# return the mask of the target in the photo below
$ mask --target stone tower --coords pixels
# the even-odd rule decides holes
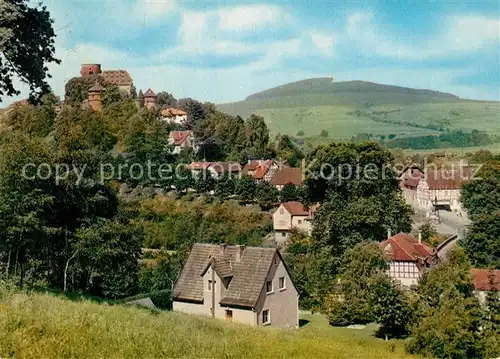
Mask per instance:
[[[142,92],[142,90],[139,90],[138,96],[135,99],[135,103],[136,105],[139,109],[144,107],[144,96]]]
[[[81,66],[80,73],[82,77],[88,77],[92,75],[97,75],[101,74],[101,65],[99,64],[82,64]]]
[[[98,83],[95,84],[95,85],[88,90],[88,102],[94,111],[100,112],[102,110],[102,106],[101,93],[103,92],[104,88]]]
[[[145,92],[144,97],[144,106],[149,109],[154,109],[156,106],[156,95],[150,88]]]

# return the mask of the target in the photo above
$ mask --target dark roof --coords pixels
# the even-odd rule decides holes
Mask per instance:
[[[471,269],[471,271],[474,287],[476,290],[485,291],[500,291],[500,270],[482,269]]]
[[[132,79],[129,73],[125,70],[107,70],[102,73],[102,75],[106,83],[118,86],[122,85],[132,85]]]
[[[247,247],[217,245],[207,244],[195,244],[182,271],[175,285],[173,293],[173,299],[186,301],[203,302],[203,275],[209,267],[213,266],[216,273],[223,278],[232,277],[224,294],[220,301],[220,305],[231,305],[247,307],[255,307],[261,293],[275,254],[280,256],[279,251],[275,248]],[[242,251],[239,261],[237,255],[238,251]]]
[[[148,89],[144,94],[143,96],[146,97],[156,97],[156,95],[149,87]]]
[[[405,233],[400,233],[380,243],[380,246],[384,253],[388,254],[391,260],[396,261],[418,261],[419,259],[423,260],[432,255],[433,251],[432,247],[423,242],[419,242],[415,237]]]
[[[302,176],[302,172],[300,168],[285,167],[276,171],[270,181],[271,184],[276,185],[287,185],[285,184],[301,185],[303,181]]]

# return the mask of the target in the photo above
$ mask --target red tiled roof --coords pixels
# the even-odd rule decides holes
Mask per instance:
[[[390,259],[394,261],[417,261],[420,259],[424,259],[432,254],[433,250],[430,246],[423,242],[419,243],[415,237],[405,233],[400,233],[380,243],[380,247],[385,253],[390,254]]]
[[[248,174],[249,171],[254,171],[253,175],[251,176],[255,179],[261,179],[265,176],[269,169],[272,165],[274,161],[272,160],[252,160],[244,166],[243,171],[242,169],[243,174]]]
[[[163,110],[162,108],[161,115],[164,117],[183,116],[187,115],[187,113],[181,109],[171,108],[164,108]]]
[[[156,97],[156,95],[149,87],[148,90],[144,93],[143,97]]]
[[[474,286],[476,290],[485,291],[500,291],[500,270],[480,269],[471,269],[471,272]]]
[[[301,185],[303,181],[302,176],[302,172],[300,168],[285,167],[276,171],[271,179],[270,183],[274,185],[287,185],[285,184]]]
[[[289,213],[293,216],[305,216],[312,215],[317,210],[318,206],[314,205],[307,208],[300,202],[296,201],[291,201],[289,202],[282,203],[282,204]]]
[[[474,169],[470,167],[464,167],[458,170],[449,170],[443,169],[431,171],[427,172],[424,178],[428,185],[430,190],[445,190],[460,189],[464,183],[468,180],[472,174]]]
[[[171,136],[174,145],[180,145],[191,135],[192,131],[172,131]]]
[[[107,71],[103,71],[102,76],[103,76],[106,83],[118,86],[123,85],[132,85],[132,79],[129,73],[125,70],[105,70]]]

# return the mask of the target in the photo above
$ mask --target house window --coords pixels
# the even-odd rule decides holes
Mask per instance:
[[[208,280],[208,291],[212,291],[216,283],[216,281]]]
[[[272,280],[270,280],[266,282],[266,293],[272,293],[273,291],[273,285]]]
[[[302,224],[302,220],[298,220],[298,223],[299,225]]]
[[[286,286],[285,277],[280,277],[279,280],[279,289],[281,290],[286,289]]]
[[[286,237],[286,233],[284,232],[281,233],[282,237]]]
[[[283,215],[284,213],[284,209],[282,208],[281,207],[279,211],[280,215]]]
[[[270,324],[270,315],[269,310],[264,310],[262,313],[262,324]]]

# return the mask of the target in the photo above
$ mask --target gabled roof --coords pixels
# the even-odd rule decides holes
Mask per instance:
[[[300,168],[285,167],[276,171],[270,181],[271,184],[276,185],[287,185],[285,184],[301,185],[303,182],[302,176],[302,172]]]
[[[172,144],[177,145],[181,145],[192,133],[192,131],[172,131],[170,137],[171,135],[172,140]]]
[[[311,206],[310,208],[306,208],[301,202],[295,201],[292,201],[283,203],[282,204],[289,213],[293,216],[307,216],[311,215],[317,210],[317,206]]]
[[[422,179],[426,181],[428,185],[430,190],[449,190],[460,189],[465,182],[469,180],[472,174],[473,174],[474,168],[470,167],[463,167],[458,170],[449,170],[443,169],[427,171],[425,175]]]
[[[173,300],[203,302],[203,276],[209,267],[213,266],[216,273],[223,278],[232,277],[224,294],[220,301],[220,305],[231,305],[247,307],[255,307],[261,293],[270,268],[276,255],[280,256],[279,251],[275,248],[246,247],[206,244],[195,244],[174,287]],[[239,261],[237,251],[242,251]]]
[[[125,70],[106,70],[102,72],[102,76],[103,76],[106,83],[118,86],[122,85],[123,86],[133,85],[132,84],[132,79],[129,73]]]
[[[485,291],[500,291],[500,270],[482,269],[471,269],[471,271],[474,287],[476,290]]]
[[[144,94],[143,96],[146,97],[156,97],[156,95],[149,87],[148,89]]]
[[[274,161],[272,160],[250,160],[243,168],[242,173],[244,174],[248,174],[248,172],[254,171],[253,175],[251,176],[255,179],[263,179],[266,174],[271,166],[273,165]]]
[[[423,242],[419,242],[415,237],[405,233],[400,233],[380,243],[380,246],[384,253],[388,255],[390,260],[397,261],[411,261],[415,262],[419,260],[423,260],[432,255],[433,251],[432,247]]]

